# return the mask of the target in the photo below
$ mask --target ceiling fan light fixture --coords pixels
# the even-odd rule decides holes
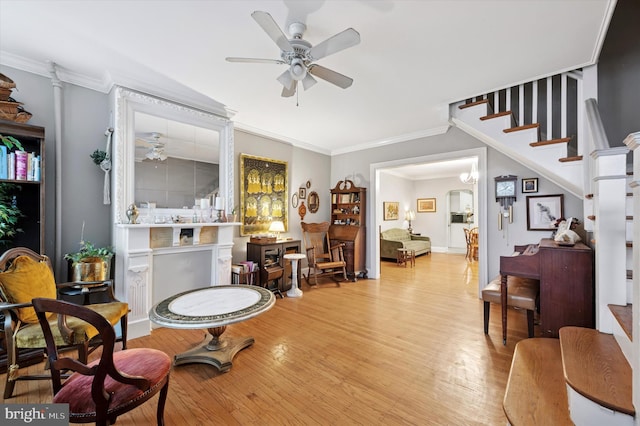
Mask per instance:
[[[303,80],[307,74],[307,70],[301,58],[296,58],[291,61],[291,65],[289,70],[293,79],[299,81]]]

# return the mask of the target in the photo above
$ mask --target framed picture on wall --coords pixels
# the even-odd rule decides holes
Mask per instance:
[[[527,196],[527,230],[551,230],[555,229],[555,221],[563,216],[563,194],[555,195]]]
[[[436,212],[436,198],[424,198],[422,199],[417,199],[417,212]]]
[[[241,224],[240,234],[244,236],[253,234],[266,233],[272,221],[277,220],[283,221],[286,233],[288,225],[288,193],[287,189],[288,175],[288,162],[244,154],[240,154],[240,194],[241,214],[240,218]]]
[[[383,206],[384,218],[385,221],[390,220],[398,220],[399,216],[399,202],[383,202]]]
[[[522,181],[522,193],[537,193],[538,191],[538,178],[523,178]]]

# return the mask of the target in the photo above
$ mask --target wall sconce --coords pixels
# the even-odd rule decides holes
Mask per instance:
[[[405,220],[407,220],[409,225],[408,226],[408,230],[410,234],[412,233],[412,229],[411,224],[412,220],[415,220],[415,211],[411,210],[409,210],[405,212]]]
[[[280,238],[280,232],[284,232],[285,230],[284,225],[282,221],[272,221],[271,223],[268,231],[271,233],[275,233],[276,235],[276,239],[279,240]]]

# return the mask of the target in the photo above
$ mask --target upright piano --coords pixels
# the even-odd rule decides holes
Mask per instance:
[[[507,275],[537,279],[540,281],[540,329],[543,337],[558,337],[559,329],[565,326],[595,327],[593,252],[591,248],[580,242],[572,246],[563,246],[549,238],[544,238],[537,244],[515,246],[515,255],[500,257],[500,267],[502,294],[502,305],[503,339],[506,343],[506,323]]]

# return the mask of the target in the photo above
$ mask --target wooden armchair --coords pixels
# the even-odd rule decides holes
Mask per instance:
[[[19,376],[20,363],[18,356],[21,349],[44,349],[46,345],[43,332],[32,304],[32,299],[37,297],[56,298],[59,291],[77,286],[87,285],[86,291],[90,291],[97,283],[74,283],[56,284],[50,260],[47,256],[38,254],[27,248],[18,247],[7,250],[0,258],[0,314],[4,315],[3,326],[0,330],[0,340],[3,340],[7,353],[7,371],[4,399],[12,397],[16,381],[37,379],[50,380],[51,376],[44,374]],[[97,347],[101,342],[96,336],[95,330],[83,322],[53,315],[49,318],[57,344],[77,349],[79,361],[86,361],[91,348]],[[120,323],[122,347],[126,348],[128,304],[117,301],[112,297],[112,302],[88,305],[86,306],[103,316],[114,326]],[[100,292],[105,289],[99,286]]]
[[[347,281],[346,267],[346,263],[343,252],[344,243],[332,244],[329,237],[329,222],[313,223],[309,223],[301,222],[303,232],[308,265],[308,272],[305,278],[307,284],[311,285],[309,279],[312,275],[314,280],[314,285],[318,284],[318,277],[330,276],[337,283],[339,283],[335,276],[339,274],[343,275],[343,281]]]
[[[148,348],[131,349],[114,352],[115,334],[113,327],[102,315],[88,307],[51,299],[35,298],[33,303],[46,343],[46,350],[51,368],[51,376],[54,396],[52,403],[69,405],[69,421],[73,423],[89,423],[95,422],[97,426],[115,424],[118,416],[139,406],[160,392],[157,409],[157,425],[164,425],[163,413],[168,391],[171,361],[168,355],[161,351]],[[93,326],[98,333],[103,344],[100,358],[88,364],[68,357],[60,356],[54,330],[48,316],[53,316],[85,321]],[[61,380],[61,370],[70,370],[74,373],[63,384]]]

